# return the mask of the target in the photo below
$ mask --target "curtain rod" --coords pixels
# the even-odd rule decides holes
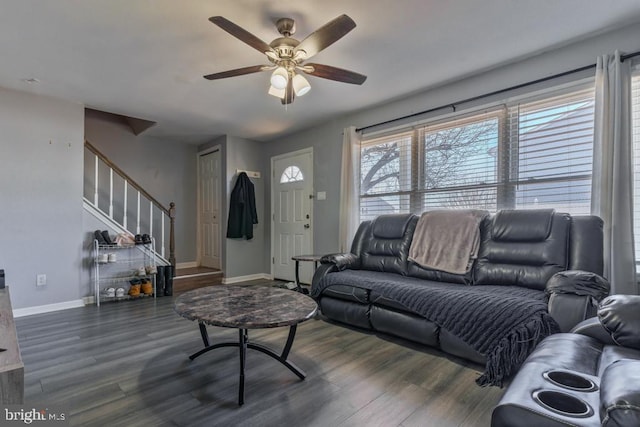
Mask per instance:
[[[357,132],[411,118],[420,116],[440,110],[448,108],[451,108],[455,111],[457,105],[471,102],[496,95],[555,79],[568,75],[588,70],[596,67],[596,64],[593,64],[581,67],[549,76],[491,92],[458,101],[459,102],[450,103],[437,107],[432,108],[400,117],[355,129]],[[626,60],[640,55],[640,50],[626,55],[621,55],[621,61],[624,62]]]

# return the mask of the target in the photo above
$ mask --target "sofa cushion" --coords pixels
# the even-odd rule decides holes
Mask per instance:
[[[497,212],[493,219],[492,230],[492,237],[494,241],[507,242],[537,242],[546,240],[551,231],[551,227],[554,210],[502,210]]]
[[[372,233],[375,238],[386,239],[400,239],[404,236],[408,226],[413,216],[410,214],[402,214],[398,215],[394,214],[389,214],[387,215],[381,215],[375,218],[372,222]]]
[[[324,290],[323,295],[339,299],[348,301],[352,301],[360,303],[365,304],[369,302],[369,290],[364,289],[346,284],[336,284],[331,286]]]
[[[587,215],[582,216],[571,216],[571,223],[570,252],[568,270],[586,270],[603,276],[603,220],[597,216]]]
[[[376,218],[372,223],[367,234],[363,239],[360,255],[361,259],[360,268],[366,270],[388,272],[404,275],[407,273],[407,259],[410,245],[417,221],[417,216],[410,214],[396,214],[392,215],[383,215]]]
[[[426,280],[429,280],[447,283],[466,284],[471,284],[471,271],[466,274],[455,274],[432,269],[426,268],[419,265],[412,261],[409,260],[407,274],[408,276]]]
[[[549,232],[546,231],[549,211],[541,212],[521,211],[500,212],[493,221],[486,219],[489,223],[481,225],[481,241],[479,255],[473,270],[473,285],[513,285],[544,290],[547,282],[555,273],[566,270],[568,263],[568,246],[570,230],[570,218],[568,214],[552,213],[551,227]],[[526,235],[526,229],[531,229],[531,236]],[[505,222],[508,217],[509,227]]]

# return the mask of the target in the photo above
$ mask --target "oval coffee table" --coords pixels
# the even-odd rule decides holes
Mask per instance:
[[[306,374],[287,359],[292,346],[298,324],[313,317],[317,310],[317,305],[313,299],[298,292],[270,287],[261,287],[225,285],[216,285],[187,292],[177,298],[174,305],[175,312],[186,319],[198,321],[199,327],[204,345],[203,349],[188,357],[192,360],[214,349],[224,347],[238,347],[240,360],[239,391],[238,404],[244,404],[244,381],[246,354],[247,348],[257,350],[270,356],[284,365],[303,381]],[[262,345],[249,342],[248,329],[270,328],[287,326],[291,327],[281,355]],[[205,325],[233,328],[239,328],[239,342],[225,342],[211,345]]]

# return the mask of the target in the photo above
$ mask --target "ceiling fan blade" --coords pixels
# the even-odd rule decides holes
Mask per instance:
[[[313,67],[313,71],[308,71],[301,69],[306,73],[318,77],[341,82],[360,85],[367,79],[367,76],[351,71],[331,66],[320,64],[306,64],[304,65]]]
[[[220,79],[237,76],[259,72],[269,68],[268,66],[256,65],[257,66],[252,66],[215,73],[203,76],[205,79],[212,80]]]
[[[232,22],[221,16],[215,16],[208,19],[213,23],[233,36],[247,44],[262,53],[273,50],[267,43]]]
[[[302,40],[294,50],[294,54],[299,51],[304,50],[306,53],[305,59],[308,59],[335,42],[341,38],[354,28],[357,27],[355,23],[350,17],[345,14],[343,14],[323,26]]]

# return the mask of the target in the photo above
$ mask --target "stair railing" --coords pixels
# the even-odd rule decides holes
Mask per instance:
[[[154,237],[160,249],[159,254],[162,258],[168,259],[165,254],[165,222],[169,223],[168,250],[169,254],[168,261],[175,267],[175,203],[171,202],[167,208],[152,196],[148,192],[88,141],[85,141],[85,148],[94,154],[94,188],[93,201],[88,197],[84,198],[95,207],[112,220],[117,222],[114,218],[114,173],[124,181],[122,204],[123,209],[121,226],[133,234],[141,234],[141,209],[143,203],[147,202],[149,207],[149,235]],[[100,185],[99,178],[100,162],[107,168],[109,175],[109,205],[106,211],[99,206]],[[128,219],[128,197],[129,185],[137,193],[136,198],[135,233],[129,228]],[[160,238],[156,237],[153,232],[154,206],[160,213]]]

